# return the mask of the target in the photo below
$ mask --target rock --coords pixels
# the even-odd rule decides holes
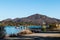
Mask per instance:
[[[30,34],[34,33],[33,32],[29,30],[24,30],[21,32],[17,34],[19,35]]]
[[[5,35],[4,39],[9,38],[9,35]]]

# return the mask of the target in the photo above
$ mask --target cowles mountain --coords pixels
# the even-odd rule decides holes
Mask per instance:
[[[25,23],[29,24],[30,22],[30,24],[41,25],[44,21],[46,24],[59,23],[60,23],[60,19],[53,18],[43,15],[39,14],[35,14],[27,17],[21,18],[10,19],[2,20],[1,23],[8,23],[9,21],[9,23],[13,22],[18,23]]]

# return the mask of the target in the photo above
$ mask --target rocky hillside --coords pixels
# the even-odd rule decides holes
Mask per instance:
[[[22,18],[9,19],[3,20],[2,22],[12,21],[13,22],[24,22],[36,24],[42,24],[44,22],[48,24],[55,23],[60,23],[60,19],[52,18],[49,17],[44,15],[39,14],[35,14],[30,16]]]

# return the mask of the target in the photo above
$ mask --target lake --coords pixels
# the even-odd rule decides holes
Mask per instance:
[[[21,31],[26,29],[25,26],[18,26],[20,27],[12,26],[5,26],[4,30],[5,28],[5,33],[10,35],[11,34],[16,34],[20,32],[21,32]],[[30,38],[34,40],[60,40],[60,37],[54,38],[56,37],[36,37],[33,36],[31,37],[32,36],[28,37],[24,36],[26,37],[22,36],[17,38],[20,38],[21,38],[25,40],[24,38]],[[30,26],[26,27],[30,29],[31,28],[43,28],[40,26]],[[11,40],[15,40],[13,39],[8,39]],[[4,40],[4,39],[3,38],[3,40]],[[17,39],[17,40],[18,40],[19,39]]]
[[[25,26],[18,26],[20,27],[12,26],[5,26],[4,30],[5,28],[5,33],[8,34],[16,34],[22,31],[23,30],[27,29],[26,28]],[[41,28],[41,26],[28,26],[27,28],[31,29],[32,28]]]

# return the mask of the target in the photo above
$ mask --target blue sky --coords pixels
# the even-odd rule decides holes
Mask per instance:
[[[15,18],[20,17],[18,18],[25,17],[26,17],[30,15],[38,13],[43,15],[47,15],[47,16],[56,18],[60,19],[60,0],[0,0],[0,20],[3,20],[9,18]]]

